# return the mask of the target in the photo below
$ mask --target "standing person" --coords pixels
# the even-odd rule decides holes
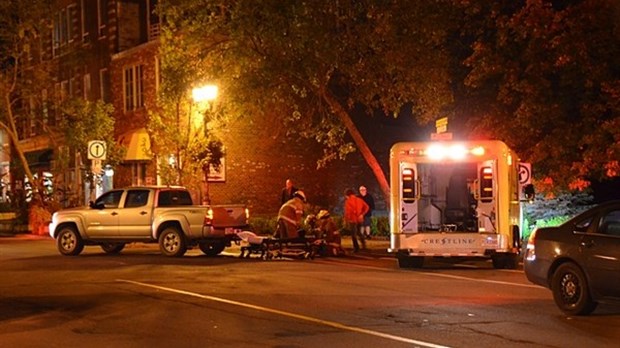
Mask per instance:
[[[346,229],[350,231],[351,233],[354,250],[354,252],[358,252],[360,248],[357,238],[359,233],[359,235],[363,249],[366,249],[366,245],[364,236],[360,231],[360,227],[363,221],[365,214],[369,211],[369,206],[360,198],[356,196],[353,189],[349,188],[345,190],[344,218]]]
[[[277,226],[275,234],[275,237],[285,239],[295,238],[299,237],[299,231],[304,210],[304,203],[306,203],[306,197],[303,191],[297,190],[294,193],[292,198],[283,204],[279,211],[277,221]]]
[[[367,239],[371,239],[371,219],[372,213],[375,208],[374,198],[367,192],[367,188],[363,185],[359,187],[359,197],[362,198],[369,207],[368,212],[364,216],[364,218],[360,228],[363,236]]]
[[[281,205],[285,204],[288,201],[293,198],[294,193],[298,190],[294,185],[293,181],[291,179],[287,179],[285,183],[285,187],[282,189],[281,196]]]

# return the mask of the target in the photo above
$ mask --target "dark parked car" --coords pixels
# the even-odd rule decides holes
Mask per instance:
[[[524,270],[529,281],[551,289],[556,304],[565,313],[571,315],[585,315],[594,311],[599,301],[610,300],[620,300],[620,200],[601,204],[582,213],[557,227],[549,227],[536,229],[529,238],[524,257]]]

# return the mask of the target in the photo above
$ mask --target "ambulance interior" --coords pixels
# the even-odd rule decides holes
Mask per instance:
[[[493,197],[481,201],[478,192],[479,178],[478,180],[479,169],[477,163],[418,163],[417,168],[420,193],[417,210],[418,216],[418,231],[446,231],[465,232],[494,231],[494,216],[489,215],[493,210]]]

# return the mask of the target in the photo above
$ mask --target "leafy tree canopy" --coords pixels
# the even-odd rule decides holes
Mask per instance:
[[[472,54],[464,61],[469,70],[464,82],[471,94],[462,100],[474,135],[504,139],[519,152],[523,160],[534,163],[534,172],[542,182],[557,188],[584,189],[590,181],[620,176],[620,47],[619,6],[612,0],[554,1],[537,0],[492,2],[480,0],[463,2],[466,15],[463,24],[465,39],[471,39]]]
[[[387,200],[389,188],[381,168],[350,118],[350,114],[356,105],[364,105],[370,110],[381,110],[390,115],[396,114],[405,103],[412,102],[417,115],[426,120],[434,119],[444,113],[443,107],[452,101],[448,71],[448,58],[444,46],[449,21],[447,1],[319,1],[261,1],[260,6],[250,1],[224,1],[192,0],[188,1],[167,1],[162,4],[162,16],[187,64],[199,67],[206,77],[223,87],[222,98],[231,112],[254,116],[266,113],[271,117],[279,117],[281,128],[303,130],[301,134],[312,137],[326,144],[326,159],[341,156],[352,150],[352,140],[372,168]]]

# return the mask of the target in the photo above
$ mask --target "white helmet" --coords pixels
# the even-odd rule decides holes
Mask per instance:
[[[304,192],[300,190],[297,190],[293,195],[295,197],[297,197],[300,198],[305,204],[306,200],[306,196]]]

